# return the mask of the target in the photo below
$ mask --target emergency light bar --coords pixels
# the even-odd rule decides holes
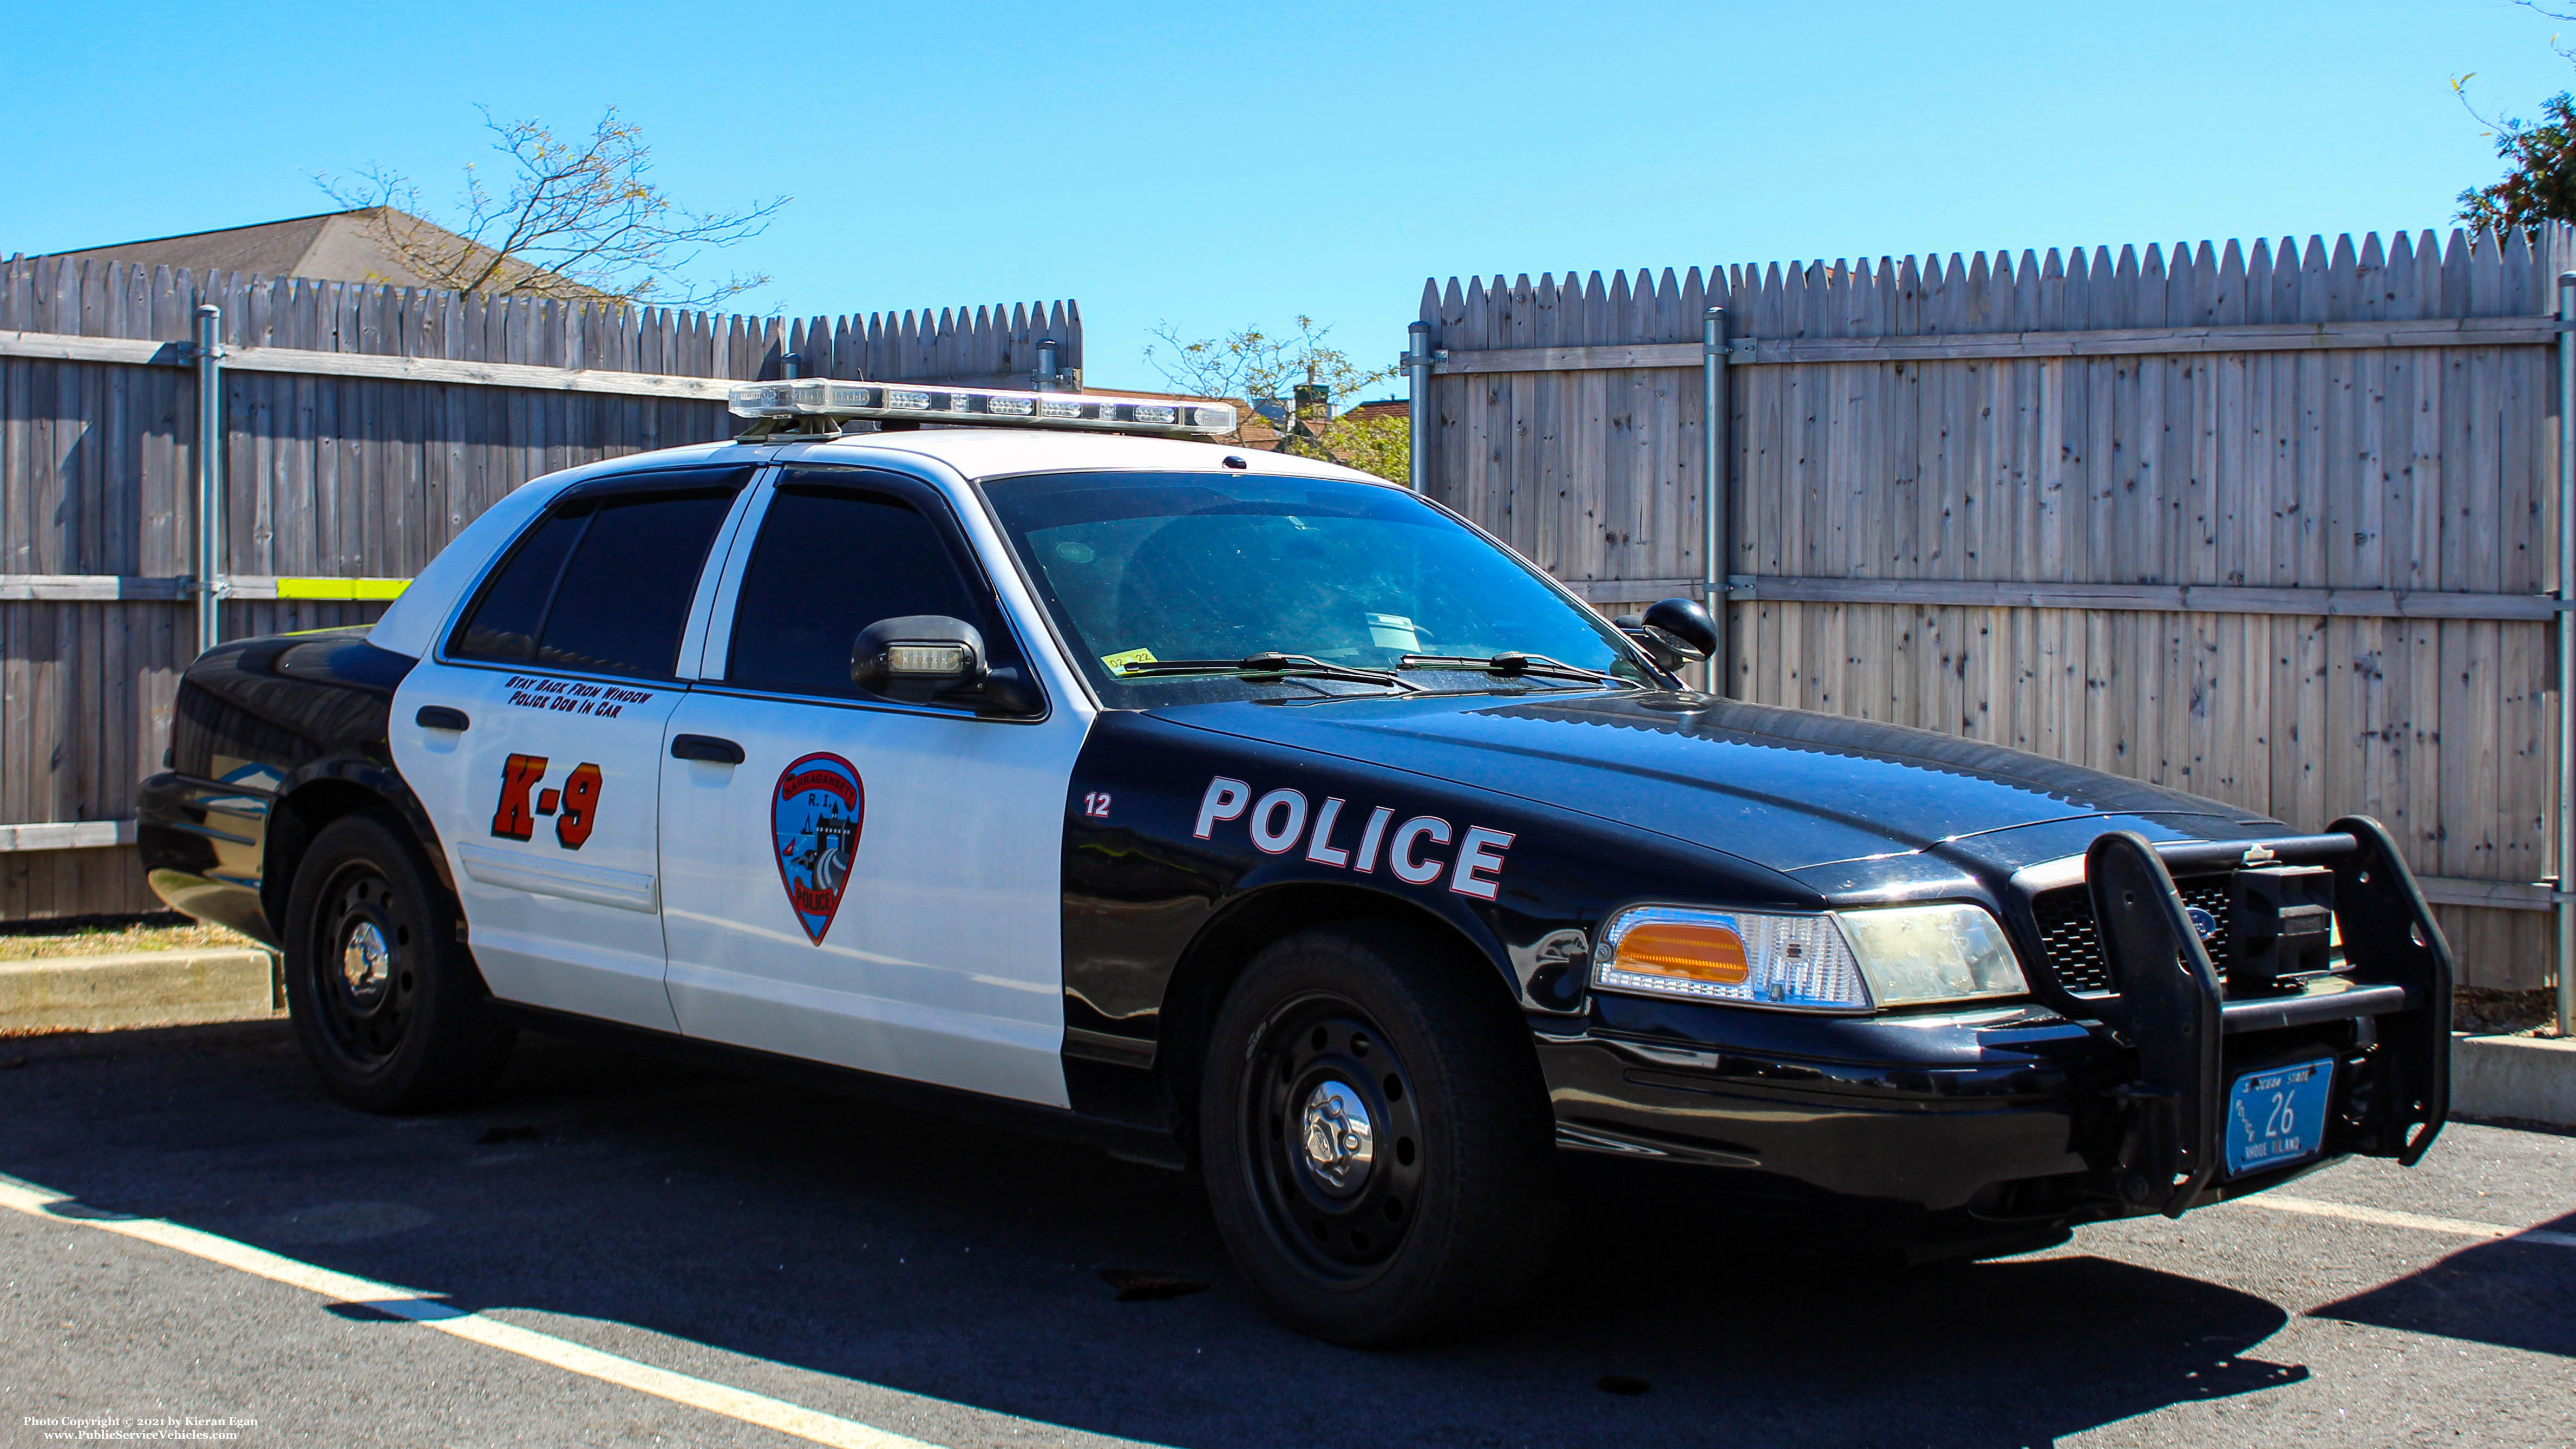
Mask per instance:
[[[1005,424],[1196,436],[1231,433],[1236,425],[1236,409],[1224,403],[1181,402],[1094,395],[1036,393],[816,379],[795,379],[737,385],[728,391],[729,412],[752,419],[816,418],[820,419]]]

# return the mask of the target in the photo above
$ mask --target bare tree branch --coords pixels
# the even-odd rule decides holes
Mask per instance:
[[[622,119],[612,106],[589,135],[566,142],[539,119],[500,122],[485,109],[485,122],[513,170],[507,192],[495,197],[471,162],[453,225],[425,224],[417,186],[399,172],[371,164],[351,184],[317,176],[323,189],[350,209],[383,208],[375,222],[380,242],[429,285],[492,295],[592,299],[604,297],[651,305],[708,309],[770,281],[768,273],[734,274],[721,283],[693,289],[677,279],[706,253],[757,237],[791,198],[782,195],[739,211],[700,213],[681,207],[649,179],[652,155],[637,124]]]
[[[1197,396],[1240,399],[1256,406],[1273,400],[1294,407],[1297,386],[1323,389],[1322,397],[1356,402],[1365,391],[1395,376],[1395,367],[1364,368],[1327,341],[1331,328],[1299,314],[1292,332],[1273,334],[1256,324],[1219,338],[1183,340],[1167,321],[1152,328],[1144,356],[1177,390]],[[1331,416],[1330,402],[1275,420],[1284,450],[1316,453],[1398,481],[1404,476],[1406,426],[1401,419],[1344,419]],[[1253,415],[1245,414],[1230,439],[1240,445]]]

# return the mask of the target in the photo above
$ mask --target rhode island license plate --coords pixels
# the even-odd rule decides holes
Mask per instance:
[[[2332,1061],[2328,1059],[2240,1075],[2231,1092],[2225,1136],[2226,1175],[2234,1177],[2314,1157],[2320,1149],[2330,1098]]]

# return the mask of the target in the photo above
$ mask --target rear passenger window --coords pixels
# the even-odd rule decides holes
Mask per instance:
[[[673,476],[646,493],[610,491],[568,498],[528,533],[484,589],[451,641],[450,654],[457,658],[653,678],[672,678],[691,599],[711,545],[744,474]]]
[[[857,693],[849,678],[851,646],[860,630],[882,619],[915,615],[943,615],[974,625],[984,637],[989,661],[998,667],[1018,664],[1014,640],[998,624],[982,590],[970,582],[939,528],[906,501],[883,493],[792,478],[780,487],[767,510],[738,595],[726,673],[730,683],[785,692],[847,696]]]

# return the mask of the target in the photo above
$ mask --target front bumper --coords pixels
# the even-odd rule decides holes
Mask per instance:
[[[2265,1189],[2352,1154],[2418,1161],[2446,1118],[2452,969],[2448,949],[2393,845],[2376,822],[2351,818],[2321,836],[2269,841],[2255,861],[2331,868],[2346,969],[2268,993],[2228,997],[2167,865],[2205,876],[2221,853],[2235,863],[2248,844],[2154,846],[2132,833],[2104,835],[2088,854],[2085,871],[2103,947],[2118,972],[2117,996],[2077,996],[2036,975],[2031,1004],[1838,1019],[1600,993],[1587,1022],[1533,1022],[1564,1148],[1701,1168],[1738,1204],[1810,1216],[1824,1206],[1867,1207],[1916,1219],[1924,1235],[2038,1227],[2186,1209]],[[2246,1073],[2320,1059],[2335,1063],[2320,1151],[2283,1167],[2226,1175],[2222,1133],[2229,1086]]]

